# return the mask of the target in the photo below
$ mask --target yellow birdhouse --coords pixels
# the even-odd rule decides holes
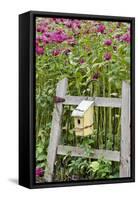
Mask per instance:
[[[93,111],[94,101],[83,100],[76,108],[72,113],[72,115],[74,118],[75,132],[76,136],[87,136],[91,134],[92,134],[93,130]]]

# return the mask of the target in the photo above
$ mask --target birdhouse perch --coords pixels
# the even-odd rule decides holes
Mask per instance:
[[[93,111],[94,101],[83,100],[74,110],[72,113],[72,117],[74,117],[75,132],[76,136],[87,136],[92,134],[93,130]]]

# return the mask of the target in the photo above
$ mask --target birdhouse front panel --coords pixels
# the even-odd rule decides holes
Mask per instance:
[[[72,113],[72,115],[74,118],[75,132],[76,136],[88,136],[88,135],[92,134],[93,130],[93,107],[94,103],[93,101],[83,100]]]
[[[84,136],[87,136],[92,134],[93,132],[93,106],[89,107],[89,108],[84,115]]]
[[[83,130],[84,124],[84,118],[82,117],[78,118],[80,117],[76,117],[74,118],[75,130],[75,134],[78,136],[83,136],[84,134],[84,128]]]

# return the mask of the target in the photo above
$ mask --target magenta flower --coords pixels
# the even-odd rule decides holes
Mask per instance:
[[[121,40],[126,42],[129,43],[130,43],[131,37],[130,39],[130,34],[127,33],[125,34],[121,37]]]
[[[38,31],[36,32],[41,32],[41,26],[38,26],[36,30]]]
[[[50,42],[50,39],[44,35],[42,35],[42,42],[45,44]]]
[[[44,53],[44,47],[36,46],[36,51],[37,55],[43,55]]]
[[[37,35],[36,38],[37,41],[40,42],[42,41],[42,36],[41,35]]]
[[[83,58],[81,58],[79,62],[81,64],[83,64],[85,62]]]
[[[110,60],[111,58],[111,53],[107,52],[104,54],[104,59],[106,60]]]
[[[46,38],[46,42],[50,43],[51,42],[55,42],[60,43],[68,39],[68,36],[61,30],[57,30],[59,31],[51,32],[45,32],[44,35]]]
[[[38,167],[37,169],[36,167],[35,174],[37,177],[42,176],[43,176],[44,172],[44,170],[42,168]]]
[[[63,20],[64,26],[65,24],[68,28],[72,28],[74,32],[76,29],[80,29],[81,27],[80,20],[75,20],[65,19]]]
[[[112,40],[111,39],[107,39],[106,41],[105,39],[104,45],[110,46],[112,44]]]
[[[64,23],[68,28],[71,28],[72,26],[72,21],[70,20],[65,20]]]
[[[58,24],[58,23],[62,22],[61,18],[53,18],[53,21]]]
[[[40,44],[45,44],[46,43],[45,39],[46,41],[46,37],[43,35],[37,35],[36,38],[36,45],[41,46]]]
[[[60,54],[61,52],[61,51],[57,49],[58,50],[53,50],[52,53],[53,56],[56,56]]]
[[[76,41],[74,37],[70,37],[67,39],[67,43],[70,45],[74,46],[76,43]]]
[[[45,32],[44,35],[46,38],[47,43],[49,43],[53,42],[52,39],[52,32]]]
[[[121,37],[121,36],[122,35],[118,34],[114,36],[119,42]]]
[[[100,73],[98,72],[97,72],[92,76],[92,80],[96,80],[100,77]]]
[[[44,33],[46,31],[46,27],[45,27],[42,25],[41,25],[37,27],[37,32],[39,32]]]
[[[104,33],[105,30],[105,26],[103,24],[99,24],[97,28],[97,32]]]
[[[50,37],[52,38],[50,39],[54,42],[56,42],[60,43],[64,41],[68,38],[66,34],[65,33],[61,31],[56,31],[58,32],[53,32]]]
[[[73,20],[71,24],[72,29],[74,29],[74,30],[78,28],[79,30],[81,28],[80,21],[78,20]]]

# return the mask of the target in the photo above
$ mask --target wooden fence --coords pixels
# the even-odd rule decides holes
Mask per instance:
[[[122,82],[122,98],[112,98],[98,97],[76,96],[67,96],[66,94],[68,83],[68,82],[67,78],[64,79],[58,82],[56,90],[56,97],[63,99],[65,99],[65,101],[63,101],[55,103],[53,114],[51,131],[49,143],[47,160],[48,164],[48,174],[46,171],[45,176],[45,180],[48,182],[52,182],[54,170],[54,166],[56,158],[56,155],[67,155],[69,151],[71,156],[82,157],[87,157],[85,153],[84,149],[83,149],[79,147],[60,145],[59,142],[61,135],[61,128],[62,130],[61,123],[62,117],[63,105],[77,105],[83,100],[90,100],[94,101],[94,106],[100,107],[104,107],[121,108],[121,134],[120,151],[116,151],[100,149],[92,149],[92,154],[91,158],[97,159],[103,157],[107,160],[120,162],[120,177],[130,177],[130,121],[130,88],[129,84],[125,81]]]

